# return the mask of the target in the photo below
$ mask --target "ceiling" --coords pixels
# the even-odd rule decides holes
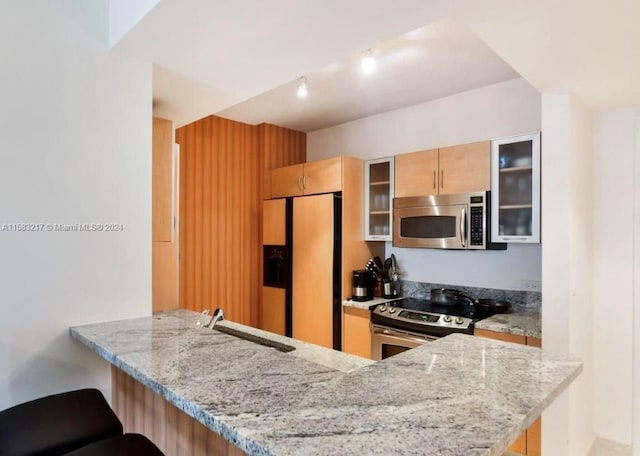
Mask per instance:
[[[118,52],[128,53],[155,63],[154,84],[155,113],[172,119],[180,126],[212,113],[232,111],[231,107],[273,90],[285,90],[299,75],[310,75],[309,106],[320,101],[312,101],[324,83],[323,96],[341,87],[337,80],[329,85],[325,80],[333,67],[348,75],[349,67],[365,49],[381,46],[408,32],[444,19],[451,19],[463,24],[539,91],[569,90],[593,111],[640,105],[640,88],[636,75],[640,73],[640,28],[634,23],[640,15],[640,3],[636,0],[615,0],[615,7],[597,0],[540,0],[533,2],[505,0],[327,0],[162,0],[112,48]],[[371,79],[361,79],[351,92],[367,92]],[[406,78],[419,72],[402,71],[402,78],[395,76],[396,86],[407,83]],[[402,88],[388,86],[384,90],[407,98]],[[346,104],[337,115],[356,116]],[[376,103],[391,103],[378,96]],[[382,72],[371,76],[384,79]]]
[[[517,73],[462,24],[450,20],[438,21],[372,47],[371,52],[375,59],[375,70],[368,75],[362,71],[361,62],[364,52],[360,52],[342,61],[329,65],[318,71],[305,75],[309,89],[309,97],[299,99],[296,94],[297,80],[291,81],[216,114],[223,117],[252,124],[265,122],[301,131],[309,132],[380,113],[440,98],[519,77]]]

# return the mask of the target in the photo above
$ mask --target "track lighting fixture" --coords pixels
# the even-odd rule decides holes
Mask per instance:
[[[362,59],[361,64],[362,69],[365,74],[370,74],[374,71],[375,67],[375,62],[371,49],[368,49]]]
[[[298,97],[303,98],[307,97],[308,93],[308,88],[307,84],[306,77],[303,76],[298,79],[297,95]]]

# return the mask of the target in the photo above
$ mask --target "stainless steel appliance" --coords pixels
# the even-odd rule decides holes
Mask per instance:
[[[473,334],[474,324],[477,320],[476,311],[473,305],[469,304],[451,305],[439,305],[425,299],[405,298],[376,306],[371,312],[371,332],[372,356],[374,360],[381,360],[453,333]]]
[[[482,191],[455,194],[394,198],[393,203],[394,209],[393,246],[446,249],[491,250],[504,250],[508,247],[506,243],[492,243],[490,235],[491,231],[491,193]]]

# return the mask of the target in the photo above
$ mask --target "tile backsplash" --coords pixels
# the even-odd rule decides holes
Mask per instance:
[[[417,282],[404,280],[400,280],[400,290],[401,296],[407,297],[424,298],[429,299],[431,289],[436,288],[449,288],[459,290],[465,294],[473,298],[484,298],[508,301],[512,307],[512,311],[518,313],[535,313],[539,314],[541,310],[541,292],[522,291],[460,286],[449,284],[441,284]]]

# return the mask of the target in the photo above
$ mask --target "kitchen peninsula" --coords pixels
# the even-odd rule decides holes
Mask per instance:
[[[537,348],[455,334],[377,363],[224,321],[218,323],[227,328],[245,331],[296,350],[285,352],[251,342],[219,331],[196,327],[197,313],[179,310],[143,318],[73,327],[69,335],[94,351],[121,371],[245,452],[256,455],[349,454],[500,455],[580,373],[583,364],[574,357],[543,351]]]

